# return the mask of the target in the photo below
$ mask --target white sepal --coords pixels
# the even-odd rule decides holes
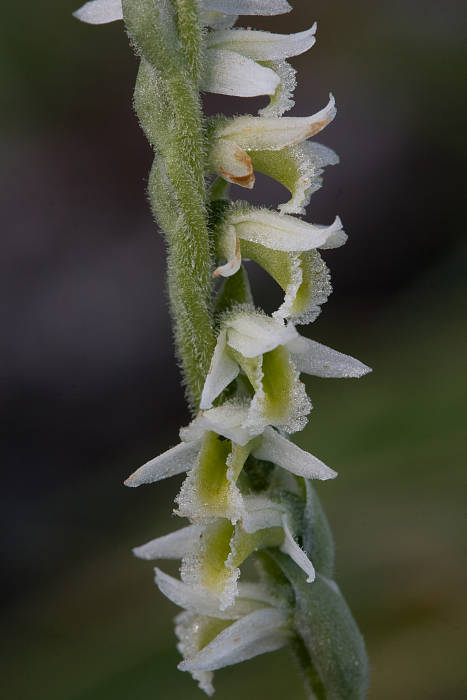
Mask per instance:
[[[245,97],[264,95],[272,95],[281,81],[275,71],[261,65],[253,60],[233,51],[222,49],[209,49],[207,53],[207,64],[201,80],[201,89],[208,92]]]
[[[289,215],[281,215],[268,209],[239,206],[232,209],[228,216],[228,225],[234,225],[238,238],[257,243],[273,250],[288,251],[305,251],[319,248],[324,249],[333,248],[341,246],[346,242],[347,236],[343,230],[341,221],[338,216],[330,226],[313,225]]]
[[[285,60],[280,60],[275,62],[270,62],[269,65],[277,74],[280,82],[275,92],[271,97],[269,104],[258,112],[261,117],[281,117],[285,112],[290,110],[295,104],[293,96],[296,86],[296,70]]]
[[[196,463],[201,446],[200,439],[188,443],[183,442],[168,450],[162,454],[147,462],[127,478],[124,484],[131,487],[136,487],[142,484],[152,483],[189,471]]]
[[[202,528],[197,525],[191,525],[180,529],[167,535],[156,538],[143,545],[136,547],[132,550],[134,555],[139,558],[147,560],[164,559],[180,559],[196,545],[202,532]]]
[[[230,29],[234,25],[238,18],[238,15],[228,15],[217,11],[203,10],[201,18],[203,24],[212,28],[216,30],[221,30]]]
[[[276,118],[256,117],[247,115],[236,117],[226,122],[216,130],[215,136],[224,139],[229,139],[235,142],[240,148],[248,151],[279,150],[299,143],[314,136],[332,121],[336,113],[334,97],[330,96],[330,102],[323,110],[309,117],[282,117]]]
[[[250,156],[233,141],[226,139],[215,139],[212,145],[209,156],[210,168],[228,182],[250,189],[254,187],[255,177],[253,167]]]
[[[237,376],[240,370],[238,364],[230,357],[226,351],[227,337],[227,331],[223,328],[219,333],[216,346],[211,360],[210,367],[203,389],[201,398],[200,407],[202,410],[211,408],[214,400]]]
[[[221,619],[238,619],[257,609],[264,608],[264,598],[268,603],[272,597],[270,591],[264,584],[256,583],[250,583],[239,585],[239,594],[233,605],[221,611],[219,607],[219,600],[217,596],[204,586],[187,584],[166,574],[159,569],[155,567],[155,581],[161,592],[175,604],[189,611]]]
[[[262,61],[272,61],[294,56],[304,53],[314,45],[316,40],[315,35],[317,26],[316,22],[310,29],[293,34],[274,34],[269,32],[246,29],[230,29],[211,33],[207,38],[207,44],[209,48],[220,48],[235,51],[252,59]]]
[[[241,258],[240,243],[234,227],[227,224],[219,235],[218,252],[219,256],[227,258],[227,262],[223,265],[219,266],[213,273],[213,277],[229,277],[236,273],[241,268]]]
[[[260,430],[255,432],[246,427],[248,412],[248,405],[232,401],[228,401],[217,407],[205,411],[201,411],[195,419],[187,427],[180,429],[180,436],[183,441],[199,440],[206,430],[211,430],[231,440],[235,443],[242,446],[246,445],[254,436],[259,434]]]
[[[299,336],[292,341],[288,346],[298,370],[305,373],[315,376],[330,378],[360,378],[373,370],[358,360],[348,355],[341,353],[326,346],[310,339]]]
[[[93,24],[104,24],[123,19],[122,0],[90,0],[72,14],[82,22]]]
[[[298,476],[310,479],[328,480],[336,477],[337,473],[311,454],[303,450],[272,428],[267,427],[260,439],[257,446],[253,448],[252,453],[256,458],[271,462],[281,467]]]
[[[285,536],[284,541],[280,548],[282,552],[290,556],[295,563],[307,574],[307,583],[312,583],[314,580],[316,575],[314,567],[306,554],[299,546],[293,537],[287,523],[287,517],[284,515],[282,519],[282,524]]]
[[[269,16],[282,14],[290,12],[292,8],[286,0],[201,0],[201,5],[204,10],[221,12],[228,15],[258,15]]]
[[[247,358],[257,357],[278,347],[286,344],[299,336],[292,324],[287,325],[283,322],[253,311],[247,311],[234,314],[226,319],[227,339],[227,344],[232,348]]]
[[[178,669],[185,671],[213,671],[252,658],[257,655],[278,649],[287,644],[291,636],[289,612],[272,608],[265,608],[253,612],[237,621],[225,629],[191,659],[186,659],[179,664]]]
[[[284,507],[264,496],[244,496],[244,511],[241,522],[242,528],[248,533],[252,533],[264,529],[274,527],[282,527],[282,519],[284,511]]]
[[[290,148],[289,157],[294,163],[296,174],[295,180],[291,186],[285,185],[291,191],[292,197],[288,202],[279,205],[278,209],[283,214],[304,214],[312,196],[322,185],[322,175],[325,167],[329,165],[336,165],[340,162],[337,154],[329,148],[315,142],[307,141]]]

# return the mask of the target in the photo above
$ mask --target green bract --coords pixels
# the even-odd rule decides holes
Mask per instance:
[[[134,97],[135,111],[155,155],[147,189],[154,216],[168,243],[168,286],[176,349],[193,418],[180,432],[180,443],[141,466],[124,483],[133,487],[182,474],[186,475],[176,499],[177,515],[187,520],[184,526],[133,549],[136,556],[147,560],[180,559],[180,580],[156,569],[156,583],[162,593],[184,610],[175,620],[183,671],[189,671],[207,694],[213,694],[213,671],[287,645],[299,659],[309,691],[319,700],[363,700],[369,675],[363,640],[333,578],[334,550],[330,527],[310,480],[328,481],[338,475],[318,458],[293,444],[287,435],[305,427],[312,406],[300,377],[302,373],[320,377],[360,377],[371,370],[360,361],[300,335],[294,325],[313,322],[331,291],[329,272],[318,251],[342,246],[347,238],[339,217],[327,226],[311,224],[291,215],[303,214],[313,192],[321,186],[324,167],[339,162],[332,150],[310,140],[334,119],[336,111],[333,95],[323,110],[306,117],[282,117],[293,104],[296,72],[286,60],[311,48],[315,42],[316,24],[306,31],[285,35],[233,27],[239,15],[277,15],[291,10],[286,0],[90,0],[74,14],[92,25],[122,20],[140,62]],[[282,182],[292,197],[275,211],[228,200],[229,183],[252,189],[257,171]],[[256,115],[206,119],[201,108],[200,91],[242,96],[269,95],[269,104]],[[267,271],[284,291],[283,303],[270,317],[255,307],[244,261],[250,259]],[[242,566],[248,558],[257,560],[257,580],[244,581]]]

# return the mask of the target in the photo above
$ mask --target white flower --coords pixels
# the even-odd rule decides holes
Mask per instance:
[[[324,109],[309,117],[291,117],[273,118],[246,116],[236,117],[230,120],[218,119],[211,134],[210,143],[209,162],[212,170],[229,182],[252,189],[255,179],[252,157],[261,165],[261,153],[271,151],[275,152],[289,149],[286,153],[290,156],[290,148],[310,138],[323,129],[334,117],[336,112],[334,100],[331,94],[329,103]],[[273,177],[290,176],[290,167],[282,167],[289,159],[278,153],[266,155],[266,165],[262,170]],[[312,162],[308,171],[308,179],[312,176],[316,180],[314,164]],[[296,191],[298,182],[291,185]],[[268,173],[267,160],[270,161]]]
[[[279,649],[288,643],[292,635],[289,611],[272,607],[267,607],[254,611],[230,624],[199,615],[185,612],[177,616],[175,630],[179,641],[178,648],[184,659],[178,666],[180,670],[189,671],[194,679],[198,681],[200,688],[209,695],[214,694],[213,679],[213,671],[254,657],[260,654]]]
[[[156,567],[155,572],[155,582],[161,592],[174,603],[188,611],[221,619],[230,620],[238,619],[254,611],[271,605],[279,607],[283,602],[278,592],[266,584],[253,582],[249,583],[239,582],[238,587],[238,595],[232,605],[220,611],[218,598],[207,588],[197,585],[193,586],[166,574]]]
[[[307,576],[307,581],[311,583],[315,577],[315,571],[312,563],[296,542],[294,536],[294,515],[285,505],[274,501],[265,496],[244,496],[242,519],[234,525],[222,517],[210,521],[197,530],[190,526],[156,539],[134,550],[135,555],[145,559],[182,559],[181,574],[183,583],[193,588],[198,600],[205,589],[209,592],[209,600],[217,599],[217,606],[221,612],[233,606],[238,595],[238,579],[240,575],[240,567],[250,554],[259,549],[276,546],[291,557]],[[180,586],[179,595],[187,589]]]
[[[180,663],[178,669],[188,671],[214,671],[229,665],[235,664],[261,654],[275,650],[282,647],[289,641],[291,636],[289,615],[288,611],[271,608],[265,608],[253,612],[227,627],[211,642],[201,649],[197,655]]]
[[[280,83],[280,79],[274,70],[264,66],[245,56],[234,51],[223,49],[212,49],[207,51],[206,62],[206,67],[201,80],[201,89],[207,92],[236,96],[247,97],[262,95],[273,95]]]
[[[201,0],[201,6],[205,11],[221,13],[227,15],[275,15],[290,12],[291,6],[284,0]],[[76,18],[84,22],[94,24],[101,24],[123,19],[122,0],[91,0],[73,13]]]
[[[310,117],[287,117],[269,118],[265,117],[241,116],[230,119],[218,119],[211,136],[210,164],[223,178],[225,171],[229,172],[229,167],[233,158],[240,160],[251,159],[246,152],[255,151],[279,151],[287,147],[293,146],[312,137],[324,128],[334,119],[336,112],[334,97],[330,94],[330,100],[326,107]],[[241,181],[236,184],[242,185]]]
[[[231,425],[223,429],[221,419],[217,419],[215,433],[211,428],[210,414],[215,413],[221,416],[230,410],[236,412],[236,419],[239,425],[248,421],[248,407],[225,405],[203,412],[181,434],[185,441],[141,467],[124,483],[130,487],[157,481],[174,473],[189,472],[177,498],[179,514],[203,523],[215,517],[228,518],[233,524],[245,518],[246,509],[243,497],[236,483],[249,455],[272,463],[295,475],[310,479],[326,480],[335,477],[336,473],[317,458],[297,446],[271,428],[266,428],[261,435],[240,434],[242,445],[224,436],[225,432],[231,434]],[[200,532],[194,527],[150,542],[134,551],[141,558],[164,558],[172,552],[176,558],[184,552],[185,541],[195,542]],[[172,470],[170,466],[173,460],[178,466]],[[180,462],[179,455],[184,455],[184,459]]]
[[[201,409],[209,409],[214,401],[242,370],[248,379],[255,393],[249,407],[245,428],[262,433],[266,425],[274,425],[292,433],[302,427],[311,408],[302,383],[297,379],[300,371],[320,376],[337,377],[359,377],[371,370],[356,359],[299,336],[292,324],[285,324],[280,320],[268,317],[256,311],[246,310],[234,312],[226,318],[221,328],[201,398]]]
[[[201,89],[210,92],[247,97],[259,95],[273,95],[280,90],[284,77],[279,65],[287,57],[294,56],[306,51],[315,44],[316,24],[308,30],[294,34],[284,35],[246,29],[228,29],[212,32],[206,39],[207,50],[206,55],[205,70],[202,76]],[[261,64],[256,61],[267,62],[267,66]]]
[[[227,29],[213,32],[207,36],[206,42],[208,49],[227,49],[244,55],[254,60],[263,61],[276,60],[298,55],[307,51],[315,44],[316,22],[310,29],[298,33],[285,35],[247,29]]]
[[[83,6],[73,13],[76,18],[84,22],[92,24],[103,24],[123,19],[122,0],[91,0],[83,5]]]
[[[214,276],[230,276],[238,270],[241,264],[242,250],[244,246],[246,258],[251,247],[245,246],[245,242],[252,243],[274,251],[301,252],[317,249],[329,249],[339,247],[345,244],[347,236],[343,230],[341,219],[337,216],[330,226],[315,225],[288,215],[281,215],[269,210],[242,205],[233,206],[224,218],[218,232],[218,255],[227,259],[227,264],[219,267],[214,271]]]

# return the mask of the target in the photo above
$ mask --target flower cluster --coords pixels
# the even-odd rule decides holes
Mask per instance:
[[[362,698],[365,692],[366,659],[361,638],[332,578],[332,545],[329,528],[310,481],[334,479],[336,472],[289,440],[288,435],[304,428],[312,406],[299,375],[340,378],[362,376],[371,370],[357,360],[300,335],[294,326],[314,321],[331,290],[329,273],[318,251],[342,246],[347,239],[338,216],[330,226],[310,224],[296,217],[304,213],[313,192],[319,188],[324,167],[339,162],[332,150],[310,140],[334,119],[336,111],[333,95],[322,110],[310,117],[282,117],[293,104],[295,71],[286,60],[310,49],[315,42],[316,24],[306,31],[284,35],[233,27],[239,15],[277,15],[291,10],[286,0],[162,0],[156,4],[141,0],[91,0],[74,14],[84,22],[98,24],[123,19],[142,60],[135,102],[144,129],[160,156],[150,178],[156,196],[155,212],[169,239],[186,214],[184,182],[172,159],[196,159],[196,155],[168,150],[163,135],[170,141],[177,126],[166,126],[160,105],[171,106],[189,78],[200,90],[239,96],[269,95],[269,104],[256,116],[218,117],[202,121],[206,146],[201,180],[210,195],[208,232],[215,256],[211,270],[213,280],[223,280],[212,307],[214,341],[196,405],[197,415],[180,433],[180,443],[136,470],[125,483],[128,487],[151,483],[180,474],[187,474],[176,500],[176,514],[188,520],[188,525],[134,549],[135,556],[145,559],[180,559],[180,581],[156,568],[156,583],[163,594],[184,610],[175,620],[182,661],[178,668],[190,672],[208,694],[213,693],[213,671],[288,644],[306,650],[315,681],[332,698]],[[275,178],[288,189],[292,198],[274,211],[226,199],[229,183],[252,189],[257,171]],[[285,293],[282,305],[270,316],[255,308],[243,263],[245,259],[253,260],[272,276]],[[241,567],[253,552],[258,566],[257,580],[244,581]],[[180,69],[180,82],[164,83],[164,60],[172,60],[175,72]],[[163,58],[156,42],[166,41],[166,54]],[[162,36],[148,44],[151,30]],[[181,134],[178,148],[189,142]]]

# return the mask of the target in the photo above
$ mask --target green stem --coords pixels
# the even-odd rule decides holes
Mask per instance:
[[[136,49],[142,60],[135,90],[135,108],[145,134],[156,152],[156,161],[150,176],[148,192],[154,214],[165,235],[168,248],[168,285],[176,348],[190,405],[196,412],[215,343],[212,320],[212,284],[213,254],[207,223],[207,196],[204,175],[206,163],[205,132],[198,89],[201,25],[195,0],[177,0],[177,15],[173,3],[165,0],[123,0],[124,17],[127,30]],[[183,55],[178,49],[181,42]]]

